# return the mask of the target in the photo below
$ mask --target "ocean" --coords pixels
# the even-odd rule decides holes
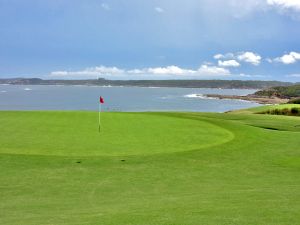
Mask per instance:
[[[99,95],[103,96],[105,102],[102,106],[102,111],[130,111],[134,112],[149,111],[179,111],[202,112],[223,112],[233,110],[258,106],[259,104],[251,102],[239,100],[223,100],[205,97],[205,94],[243,95],[254,93],[257,90],[233,89],[188,88],[172,88],[130,87],[110,87],[88,86],[62,86],[40,85],[0,85],[0,110],[81,110],[98,111]]]

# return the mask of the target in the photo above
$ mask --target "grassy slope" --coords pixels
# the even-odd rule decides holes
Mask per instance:
[[[266,105],[258,107],[253,108],[243,109],[229,112],[232,114],[246,114],[257,113],[266,111],[270,109],[270,110],[275,109],[283,109],[287,108],[288,109],[295,108],[299,108],[300,106],[299,104],[283,104],[279,105]]]
[[[18,143],[23,143],[22,134],[18,140],[14,139],[16,123],[15,117],[9,117],[7,112],[1,112],[1,126],[0,141],[10,139],[9,143],[14,154],[7,154],[8,150],[1,147],[0,162],[0,224],[50,224],[64,224],[81,225],[85,224],[126,225],[196,225],[200,224],[213,225],[234,224],[241,225],[264,224],[273,225],[300,224],[300,152],[299,148],[300,132],[300,118],[263,115],[253,115],[178,113],[134,114],[146,120],[160,120],[155,127],[147,125],[156,132],[160,132],[153,141],[158,140],[164,147],[160,149],[161,153],[152,154],[146,153],[132,155],[108,156],[108,152],[101,156],[91,150],[87,156],[79,156],[82,149],[78,148],[77,156],[53,156],[46,151],[48,155],[21,155],[17,147]],[[234,135],[234,139],[222,144],[203,148],[200,143],[199,150],[175,152],[168,147],[171,138],[177,144],[179,136],[164,122],[183,126],[187,124],[196,130],[200,141],[206,129],[216,126],[227,130]],[[56,134],[55,140],[59,145],[61,137],[69,133],[64,131],[66,123],[49,134],[49,136]],[[29,135],[47,132],[34,126],[20,126]],[[35,114],[30,121],[39,120],[46,122],[48,113]],[[262,123],[274,126],[278,131],[260,128]],[[34,141],[33,148],[29,153],[41,153]],[[139,129],[137,135],[147,134],[147,129]],[[207,132],[205,139],[215,138],[213,133]],[[193,134],[186,129],[179,134],[187,134],[186,138]],[[168,143],[163,143],[163,135],[167,135]],[[146,149],[148,144],[136,143]],[[79,122],[86,113],[80,113]],[[8,123],[11,127],[4,127],[2,123]],[[135,132],[136,123],[130,131]],[[78,123],[76,129],[82,128]],[[82,144],[77,140],[76,145]],[[186,145],[187,140],[181,144]],[[72,139],[80,137],[76,135]]]

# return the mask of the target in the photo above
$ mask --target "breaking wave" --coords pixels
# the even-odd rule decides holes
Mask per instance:
[[[218,98],[208,97],[206,95],[200,94],[190,94],[183,96],[186,98],[192,98],[207,99],[216,99]]]

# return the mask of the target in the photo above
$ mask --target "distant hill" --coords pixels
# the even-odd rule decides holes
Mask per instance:
[[[149,87],[168,87],[191,88],[211,88],[234,89],[264,89],[269,88],[275,86],[288,86],[293,85],[293,83],[276,81],[252,81],[230,80],[108,80],[101,78],[97,80],[45,80],[37,78],[14,78],[10,79],[0,79],[0,84],[23,85],[86,85],[109,86],[126,86]]]

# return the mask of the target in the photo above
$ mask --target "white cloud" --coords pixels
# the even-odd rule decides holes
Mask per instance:
[[[140,69],[135,69],[126,71],[127,74],[142,74],[159,75],[188,75],[193,74],[196,72],[193,70],[183,69],[177,66],[171,65],[173,66],[161,67],[148,68]]]
[[[286,54],[280,57],[274,59],[274,61],[279,62],[285,64],[293,64],[297,62],[298,61],[300,61],[300,53],[295,52],[291,52],[288,54]]]
[[[295,16],[295,12],[297,14],[300,10],[300,1],[298,0],[230,0],[226,1],[219,1],[220,3],[218,4],[224,4],[223,7],[226,7],[227,12],[231,14],[234,18],[240,18],[251,15],[255,14],[257,12],[266,12],[271,9],[273,8],[278,9],[279,13],[284,13],[293,18],[295,18],[299,19],[299,17]],[[209,1],[212,2],[210,3],[215,5],[214,1]]]
[[[111,9],[109,5],[106,3],[102,3],[101,6],[103,9],[109,11]]]
[[[237,75],[240,77],[245,78],[257,79],[262,78],[266,78],[271,76],[259,75],[255,75],[240,73],[242,74]]]
[[[50,76],[55,76],[59,77],[68,76],[69,74],[69,72],[65,71],[54,71],[56,72],[51,72]]]
[[[250,63],[257,66],[258,65],[262,62],[261,61],[262,57],[259,55],[255,53],[251,52],[245,52],[238,54],[237,57],[238,60],[244,62]]]
[[[267,4],[269,5],[278,7],[280,9],[287,10],[285,9],[290,9],[298,11],[300,11],[300,1],[298,0],[267,0]]]
[[[214,58],[217,59],[233,59],[235,57],[233,53],[228,53],[224,54],[218,54],[214,55]]]
[[[125,71],[116,67],[110,67],[100,66],[98,67],[93,67],[87,68],[81,71],[55,71],[50,74],[50,76],[55,77],[70,77],[68,76],[77,77],[85,77],[83,76],[91,77],[95,77],[103,75],[116,75],[123,74]]]
[[[219,66],[233,66],[237,67],[240,66],[240,63],[236,61],[245,62],[250,63],[254,65],[258,65],[261,63],[262,57],[259,55],[255,53],[251,52],[240,52],[238,53],[231,53],[221,54],[217,54],[213,57],[216,59],[227,59],[229,61],[221,61],[219,60]]]
[[[164,13],[166,11],[162,8],[160,7],[156,7],[154,8],[157,13]]]
[[[216,54],[215,56],[214,54],[214,59],[223,59],[225,56],[222,54]]]
[[[215,66],[202,65],[197,71],[196,73],[197,75],[201,75],[204,76],[202,75],[217,76],[226,76],[231,74],[229,70],[227,69]]]
[[[240,65],[240,63],[235,60],[231,60],[223,61],[219,60],[218,63],[219,66],[224,67],[239,67]]]
[[[147,69],[147,71],[149,74],[166,75],[164,74],[178,75],[187,74],[191,72],[188,70],[182,69],[176,66],[169,66],[167,67],[163,67],[151,68]]]
[[[162,67],[154,67],[139,69],[129,69],[131,70],[120,69],[116,67],[107,67],[103,66],[87,68],[83,70],[79,71],[57,71],[53,72],[49,75],[50,77],[69,78],[95,78],[100,76],[107,78],[124,78],[126,79],[147,77],[156,78],[174,78],[197,77],[226,76],[231,75],[231,72],[227,69],[221,67],[205,65],[201,65],[198,69],[194,70],[195,69],[186,69],[173,65],[172,66]]]

